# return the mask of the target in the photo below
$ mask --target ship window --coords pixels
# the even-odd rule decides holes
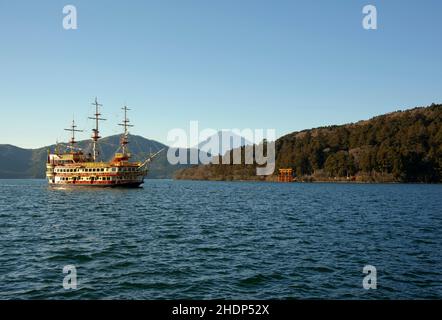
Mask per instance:
[[[112,171],[115,172],[116,170],[116,168],[112,168]]]

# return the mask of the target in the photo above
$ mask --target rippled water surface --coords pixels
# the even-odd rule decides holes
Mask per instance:
[[[391,299],[414,298],[442,298],[442,185],[287,184],[242,182],[206,182],[147,180],[143,189],[49,189],[44,180],[0,180],[0,298],[5,299],[72,299],[203,299],[226,298],[239,299],[334,298]],[[64,265],[73,265],[77,267],[78,290],[65,290],[62,285]],[[366,291],[362,286],[364,265],[374,265],[377,269],[377,289]]]

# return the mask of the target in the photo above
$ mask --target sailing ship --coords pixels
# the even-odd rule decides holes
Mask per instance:
[[[99,122],[107,119],[101,118],[100,108],[103,105],[99,103],[95,97],[95,101],[91,104],[95,106],[95,114],[88,118],[95,121],[95,127],[92,131],[92,152],[85,154],[81,149],[76,146],[75,133],[83,130],[77,130],[74,119],[70,128],[64,130],[71,131],[71,138],[65,152],[60,153],[57,146],[54,153],[48,151],[48,155],[46,167],[46,176],[50,186],[87,186],[110,187],[140,187],[143,183],[148,171],[149,164],[153,158],[157,156],[163,149],[160,150],[143,161],[136,162],[131,160],[131,155],[128,149],[129,139],[129,127],[133,127],[127,117],[127,113],[130,109],[126,106],[123,107],[124,113],[124,120],[119,125],[123,126],[124,130],[121,136],[119,148],[113,157],[110,161],[102,161],[100,155],[98,142],[100,138],[99,126]]]

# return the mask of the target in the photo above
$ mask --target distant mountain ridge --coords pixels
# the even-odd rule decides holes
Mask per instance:
[[[34,178],[45,178],[45,168],[48,149],[55,151],[55,145],[47,146],[36,149],[26,149],[7,144],[4,144],[0,146],[0,179],[7,179]],[[159,142],[135,135],[129,135],[129,149],[132,155],[132,159],[136,161],[146,159],[150,153],[154,153],[164,148],[166,149],[151,162],[148,178],[172,178],[176,170],[187,167],[189,165],[171,165],[167,160],[167,146]],[[101,158],[106,161],[110,160],[119,147],[120,135],[113,135],[101,139],[99,144],[101,152],[100,153]],[[78,145],[86,154],[90,149],[90,140],[78,141]],[[60,143],[59,146],[61,150],[65,149],[67,143]]]
[[[198,144],[197,148],[202,151],[215,156],[219,155],[223,155],[232,149],[235,149],[247,145],[253,145],[253,143],[248,140],[244,137],[238,134],[231,130],[221,130],[206,139]]]

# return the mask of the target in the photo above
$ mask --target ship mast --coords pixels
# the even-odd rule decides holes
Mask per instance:
[[[128,129],[129,127],[133,127],[134,126],[129,124],[130,120],[127,117],[127,111],[131,110],[125,105],[122,109],[123,111],[124,109],[124,120],[119,125],[124,127],[124,132],[121,138],[120,142],[122,150],[123,155],[127,155],[128,154],[128,150],[127,145],[129,143],[128,138],[128,133],[129,135]]]
[[[69,143],[69,147],[71,150],[71,152],[74,152],[75,150],[75,145],[77,142],[75,139],[75,132],[83,132],[83,130],[77,130],[76,128],[75,121],[73,118],[71,128],[67,129],[63,129],[72,133],[70,142]]]
[[[97,97],[95,97],[95,101],[91,104],[95,106],[95,113],[93,117],[89,117],[89,119],[95,120],[95,125],[96,123],[95,129],[92,129],[93,133],[92,137],[93,143],[93,160],[96,161],[98,157],[97,144],[98,140],[102,137],[99,136],[99,121],[103,121],[107,119],[100,118],[101,114],[99,111],[99,107],[103,104],[99,104],[97,100]]]

